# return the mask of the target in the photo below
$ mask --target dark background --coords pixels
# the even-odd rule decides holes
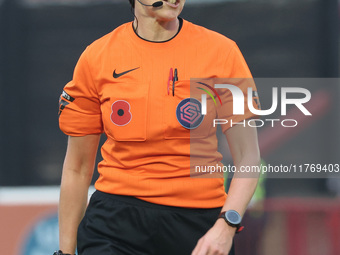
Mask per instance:
[[[27,1],[1,0],[0,6],[0,186],[58,185],[60,181],[61,171],[66,148],[67,138],[58,128],[58,99],[63,87],[72,77],[73,70],[77,60],[86,46],[96,39],[111,31],[122,23],[132,20],[132,15],[127,1],[117,1],[112,3],[55,5],[29,5]],[[262,78],[323,78],[338,77],[339,61],[339,34],[338,4],[336,0],[312,0],[310,1],[289,1],[271,2],[255,1],[191,4],[187,3],[181,16],[185,19],[219,32],[236,41],[245,57],[255,77]],[[334,104],[332,109],[316,122],[310,125],[297,137],[283,144],[278,144],[275,149],[263,156],[266,161],[276,163],[290,162],[292,148],[297,148],[307,141],[315,141],[300,149],[309,158],[330,162],[339,160],[339,141],[338,104]],[[268,179],[267,184],[267,196],[292,195],[332,195],[327,188],[326,179],[286,180]],[[334,95],[339,92],[339,87],[333,86],[328,90]],[[336,114],[336,118],[330,121],[329,116]],[[322,139],[315,139],[316,135]]]

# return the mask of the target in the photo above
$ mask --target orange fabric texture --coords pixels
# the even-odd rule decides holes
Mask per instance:
[[[157,43],[144,40],[138,37],[133,30],[131,22],[123,25],[88,46],[81,56],[75,69],[73,80],[66,85],[62,96],[59,121],[61,130],[67,135],[76,136],[105,133],[108,138],[101,150],[103,159],[98,166],[100,176],[95,185],[96,189],[113,194],[134,196],[140,199],[154,203],[172,206],[195,208],[211,208],[223,206],[226,198],[223,178],[190,178],[190,151],[192,144],[198,143],[198,155],[203,156],[207,163],[219,163],[221,156],[217,151],[217,142],[211,119],[207,118],[202,122],[199,140],[191,144],[190,140],[194,138],[190,131],[182,126],[176,118],[176,106],[184,99],[190,97],[190,78],[210,78],[251,78],[251,74],[243,57],[236,44],[231,40],[217,33],[183,20],[183,25],[177,36],[167,42]],[[175,96],[172,95],[172,81],[168,89],[169,72],[171,68],[178,70],[178,80],[175,84]],[[231,109],[222,109],[224,113],[218,117],[231,116]],[[239,121],[252,116],[248,111]]]

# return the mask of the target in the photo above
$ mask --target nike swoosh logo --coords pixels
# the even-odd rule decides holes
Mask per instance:
[[[118,73],[116,73],[116,70],[114,70],[113,75],[114,78],[116,79],[128,73],[140,68],[141,67],[138,67],[124,72]]]

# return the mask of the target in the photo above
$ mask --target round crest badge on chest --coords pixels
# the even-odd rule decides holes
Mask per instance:
[[[194,129],[200,126],[204,118],[204,114],[203,116],[201,110],[202,109],[201,102],[194,98],[186,98],[179,103],[177,107],[176,112],[177,119],[182,126],[187,129]]]

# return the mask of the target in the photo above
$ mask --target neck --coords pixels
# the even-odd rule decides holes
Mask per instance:
[[[133,24],[137,34],[144,39],[157,42],[166,41],[170,39],[175,36],[178,31],[179,27],[179,22],[178,18],[168,21],[159,21],[150,17],[137,17],[138,21],[135,19]]]

